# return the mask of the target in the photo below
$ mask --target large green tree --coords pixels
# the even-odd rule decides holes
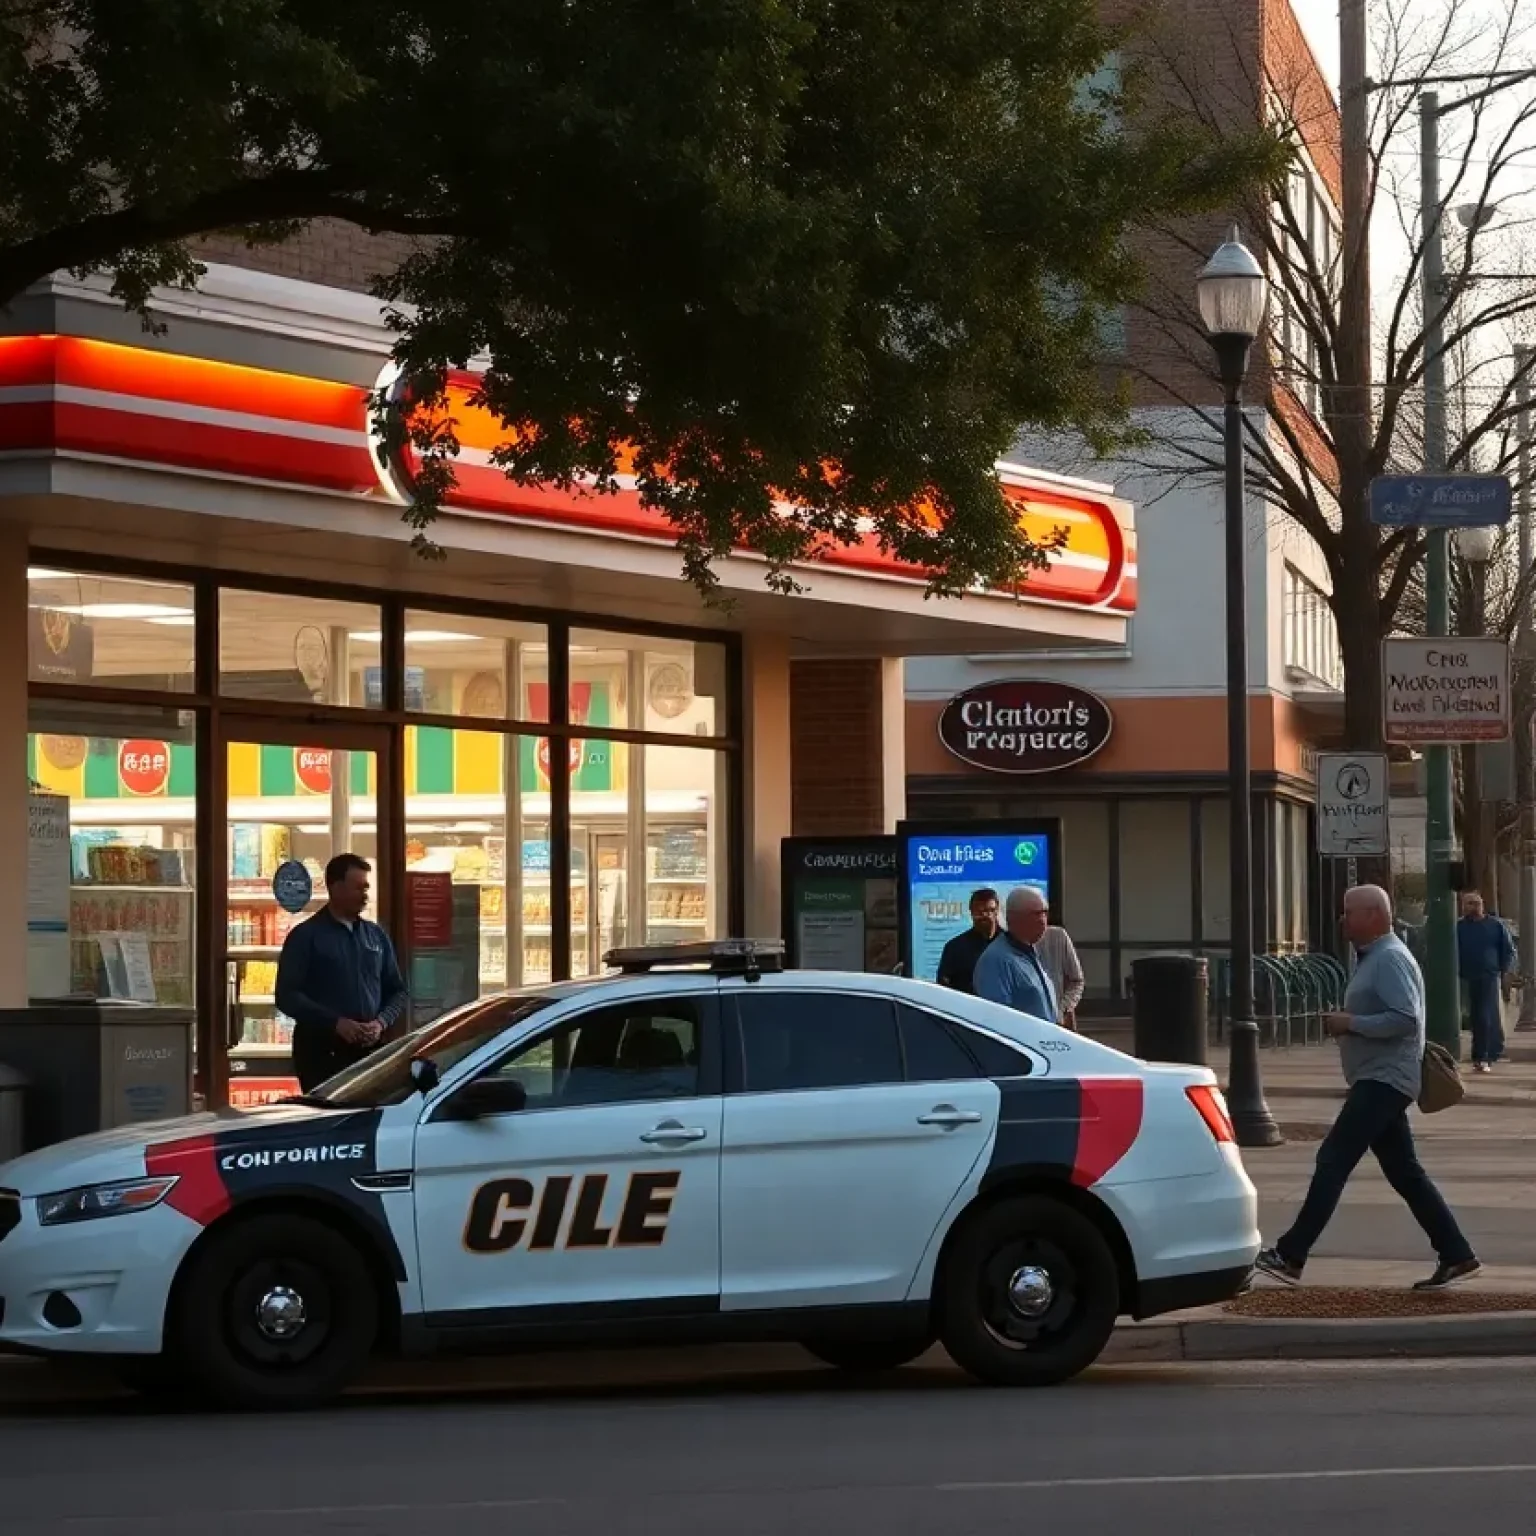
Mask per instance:
[[[852,540],[866,516],[892,551],[932,569],[939,590],[1010,580],[1042,557],[1007,516],[991,470],[1021,424],[1074,429],[1107,444],[1121,417],[1095,366],[1100,323],[1136,286],[1125,237],[1137,227],[1225,203],[1270,163],[1268,147],[1161,118],[1118,86],[1083,90],[1117,41],[1096,22],[1093,0],[453,0],[0,0],[0,303],[55,269],[110,271],[126,303],[146,308],[153,285],[196,280],[188,240],[223,229],[278,242],[320,217],[422,238],[414,254],[377,280],[398,324],[397,358],[417,398],[431,397],[444,367],[484,366],[484,398],[508,425],[505,468],[524,479],[610,483],[622,444],[632,445],[642,493],[674,521],[688,575],[708,588],[713,560],[742,543],[767,555],[772,581],[823,539]],[[426,527],[451,475],[452,440],[418,411],[413,429],[427,461],[412,521]]]

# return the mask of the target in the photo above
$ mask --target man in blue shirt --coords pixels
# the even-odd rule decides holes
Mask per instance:
[[[1474,1072],[1487,1073],[1503,1055],[1505,1044],[1500,998],[1502,978],[1515,964],[1515,950],[1506,925],[1496,916],[1486,913],[1482,894],[1472,890],[1463,896],[1463,916],[1457,927],[1459,974],[1468,987]]]
[[[1026,886],[1013,889],[1007,896],[1004,931],[983,951],[976,964],[973,983],[976,995],[1050,1023],[1058,1021],[1057,1002],[1053,986],[1035,948],[1049,925],[1049,906],[1042,892]]]
[[[325,871],[328,905],[290,931],[281,951],[275,988],[278,1009],[295,1021],[292,1045],[294,1070],[305,1093],[369,1054],[406,1009],[408,994],[392,944],[382,929],[361,916],[370,896],[370,864],[353,853],[333,857]]]

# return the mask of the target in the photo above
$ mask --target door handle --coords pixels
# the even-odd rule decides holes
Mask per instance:
[[[706,1138],[708,1132],[703,1127],[685,1127],[679,1122],[666,1122],[641,1135],[639,1139],[646,1144],[663,1144],[697,1142]]]
[[[983,1116],[980,1112],[959,1110],[950,1105],[941,1104],[928,1113],[918,1117],[918,1124],[923,1125],[936,1125],[950,1130],[963,1125],[976,1124],[982,1122]]]

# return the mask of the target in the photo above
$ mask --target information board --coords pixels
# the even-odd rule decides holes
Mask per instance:
[[[904,973],[922,980],[935,980],[944,945],[970,927],[969,900],[978,889],[994,890],[1003,909],[1012,889],[1031,886],[1047,898],[1054,923],[1061,923],[1062,848],[1059,819],[1011,822],[961,823],[902,823],[898,828],[898,884]]]
[[[855,838],[791,838],[781,841],[783,925],[787,964],[792,968],[893,973],[899,962],[896,838],[884,836]]]

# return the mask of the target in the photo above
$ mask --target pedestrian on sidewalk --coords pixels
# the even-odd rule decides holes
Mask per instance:
[[[1505,1046],[1501,1001],[1504,979],[1515,964],[1515,949],[1506,924],[1497,916],[1486,912],[1483,896],[1475,890],[1463,894],[1463,916],[1457,927],[1459,974],[1468,990],[1474,1072],[1491,1073],[1493,1064],[1502,1058]]]
[[[975,995],[974,972],[981,955],[999,934],[999,894],[992,888],[982,888],[973,892],[969,900],[970,928],[950,939],[943,948],[936,975],[937,984],[972,995]]]
[[[1080,961],[1068,931],[1063,927],[1054,924],[1047,927],[1037,946],[1039,957],[1051,981],[1057,1000],[1058,1015],[1057,1022],[1069,1030],[1076,1031],[1076,1010],[1085,990],[1085,981]]]
[[[1059,1017],[1056,994],[1037,948],[1049,925],[1049,909],[1045,896],[1035,888],[1021,885],[1009,891],[1005,906],[1003,932],[988,946],[975,966],[974,985],[976,995],[1046,1022],[1054,1022]]]
[[[1476,1275],[1482,1267],[1444,1200],[1417,1158],[1407,1112],[1419,1097],[1425,1041],[1425,991],[1419,965],[1394,932],[1390,896],[1378,886],[1362,886],[1345,892],[1343,930],[1357,952],[1357,967],[1345,993],[1343,1010],[1325,1015],[1325,1028],[1338,1042],[1348,1093],[1336,1121],[1318,1150],[1315,1170],[1305,1201],[1290,1229],[1256,1258],[1257,1271],[1288,1284],[1299,1284],[1310,1253],[1334,1214],[1348,1180],[1367,1150],[1373,1152],[1391,1188],[1404,1200],[1439,1256],[1434,1274],[1414,1284],[1415,1291],[1437,1290]]]

